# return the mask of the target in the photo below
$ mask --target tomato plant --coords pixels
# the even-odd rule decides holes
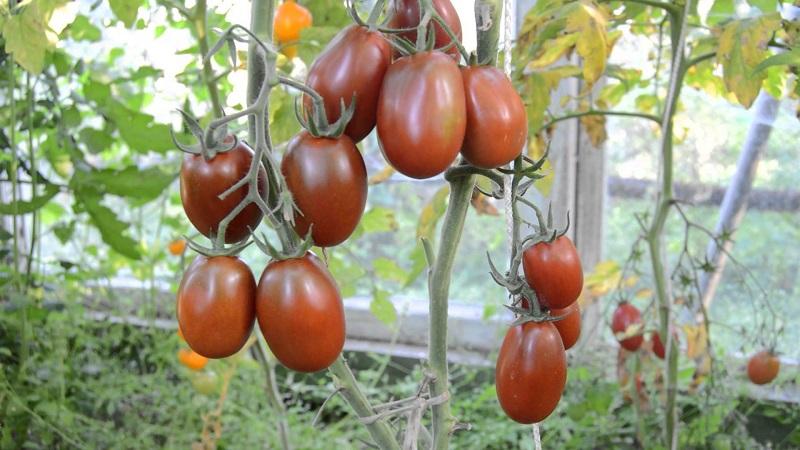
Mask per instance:
[[[323,263],[315,256],[309,253],[301,257],[269,262],[259,281],[256,299],[257,320],[269,347],[281,363],[292,370],[303,372],[314,372],[327,368],[341,353],[345,338],[345,325],[343,304],[335,281]]]
[[[208,358],[222,358],[233,355],[241,349],[250,335],[255,319],[255,300],[256,284],[252,273],[245,263],[238,258],[229,256],[207,257],[200,254],[185,271],[179,287],[177,299],[177,314],[179,326],[186,341],[193,350]]]
[[[223,199],[219,198],[226,190],[245,177],[250,167],[254,152],[244,141],[239,141],[232,150],[217,154],[207,161],[203,155],[186,154],[181,165],[180,178],[180,195],[186,215],[198,231],[208,237],[214,236],[217,232],[220,223],[247,195],[247,186],[243,186]],[[230,243],[241,241],[249,236],[249,229],[255,229],[261,221],[263,214],[256,204],[249,204],[229,224],[226,231],[225,242]],[[259,167],[258,176],[259,191],[263,197],[265,191],[266,173],[263,167]]]
[[[382,152],[390,164],[401,173],[413,178],[429,178],[441,173],[453,163],[462,145],[466,126],[466,109],[463,80],[457,64],[443,53],[432,50],[400,58],[391,65],[385,75],[378,103],[377,130]]]
[[[558,404],[566,383],[566,355],[562,340],[555,326],[549,322],[526,322],[509,329],[502,343],[497,360],[495,378],[497,396],[501,406],[508,416],[519,423],[528,424],[540,422],[549,416]]]
[[[581,312],[578,303],[576,302],[566,308],[560,309],[552,309],[549,315],[556,317],[562,316],[565,318],[553,322],[561,337],[565,350],[572,348],[579,339],[581,331]]]
[[[522,261],[523,268],[527,282],[535,292],[540,303],[545,307],[558,309],[567,307],[576,301],[583,289],[583,271],[577,250],[571,240],[566,236],[561,236],[550,242],[545,241],[537,243],[524,251]]]
[[[391,18],[388,25],[394,29],[415,28],[420,24],[420,0],[392,0],[388,14]],[[432,0],[433,7],[460,42],[462,38],[462,29],[460,19],[450,0]],[[440,49],[446,48],[447,53],[459,60],[458,50],[454,45],[450,45],[452,40],[446,31],[438,23],[434,25],[435,40],[434,49]],[[399,34],[413,43],[417,41],[417,30],[411,30]]]
[[[299,210],[295,217],[295,228],[298,234],[304,236],[311,228],[312,238],[316,245],[326,247],[337,245],[346,240],[357,226],[364,210],[367,198],[367,173],[363,159],[352,140],[344,134],[337,138],[315,137],[304,130],[290,141],[281,165],[288,187]]]
[[[332,122],[338,120],[341,113],[341,102],[348,106],[355,100],[356,104],[354,114],[344,132],[357,143],[366,137],[375,126],[377,105],[383,78],[391,60],[391,48],[386,38],[380,33],[358,25],[352,25],[339,32],[316,59],[309,70],[306,84],[313,89],[323,98],[327,117]],[[311,98],[306,96],[306,111],[310,110]]]
[[[642,320],[640,310],[628,302],[624,302],[619,304],[613,315],[611,327],[612,331],[615,335],[619,334],[628,335],[630,337],[618,338],[621,346],[627,350],[632,351],[637,351],[643,342],[643,337],[641,333]]]
[[[780,361],[778,357],[770,351],[764,350],[753,355],[749,360],[747,366],[747,373],[750,380],[755,384],[759,385],[768,384],[776,378],[780,369]]]
[[[464,85],[466,102],[467,122],[466,132],[461,153],[468,162],[480,168],[496,168],[511,162],[522,152],[527,136],[527,118],[524,105],[521,98],[514,88],[509,79],[501,70],[492,66],[468,66],[461,69]]]
[[[313,20],[311,12],[294,0],[284,0],[276,9],[273,24],[274,34],[274,38],[277,43],[284,44],[282,51],[288,58],[294,58],[297,54],[297,47],[295,43],[299,40],[301,31],[312,26]]]

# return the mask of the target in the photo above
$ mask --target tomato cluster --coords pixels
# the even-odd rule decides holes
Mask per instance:
[[[533,319],[511,327],[504,338],[496,363],[496,385],[497,395],[502,408],[511,419],[524,424],[540,422],[550,415],[559,403],[566,383],[567,368],[566,351],[576,343],[580,335],[581,317],[577,300],[583,288],[583,273],[579,256],[571,240],[565,236],[560,236],[551,241],[541,241],[525,250],[522,257],[525,280],[534,292],[540,306],[549,310],[549,318],[542,320]],[[521,310],[530,309],[530,300],[522,298]]]

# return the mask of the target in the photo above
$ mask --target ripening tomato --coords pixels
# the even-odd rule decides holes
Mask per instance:
[[[341,353],[345,339],[345,321],[343,305],[336,282],[322,262],[312,254],[308,253],[302,257],[270,262],[262,274],[258,287],[256,304],[257,320],[267,343],[278,360],[289,369],[301,372],[314,372],[327,368]]]
[[[221,358],[231,356],[240,350],[250,336],[255,317],[255,298],[256,286],[254,277],[248,266],[240,258],[229,256],[207,257],[200,254],[185,271],[179,287],[177,302],[177,314],[179,326],[189,346],[198,353],[208,358]]]
[[[366,137],[375,126],[377,105],[383,78],[391,61],[391,46],[382,34],[357,25],[351,25],[340,32],[326,47],[314,62],[309,70],[306,84],[320,94],[324,100],[326,115],[331,124],[341,116],[341,99],[349,106],[355,95],[356,103],[354,114],[345,131],[356,143]],[[305,96],[305,111],[310,112],[311,97]]]
[[[577,302],[575,302],[566,308],[560,309],[552,309],[549,314],[554,317],[565,316],[562,320],[555,321],[553,322],[559,333],[562,339],[565,350],[572,348],[579,339],[581,331],[581,315],[580,308]]]
[[[659,358],[663,360],[665,357],[665,348],[660,338],[660,335],[658,331],[653,331],[651,334],[652,349],[654,354]]]
[[[619,304],[613,315],[611,328],[614,334],[624,333],[632,326],[641,326],[642,322],[641,314],[639,309],[627,302],[624,302]],[[627,350],[631,351],[635,351],[639,349],[643,342],[643,337],[640,333],[636,335],[626,338],[619,341],[621,346]]]
[[[377,122],[377,131],[383,154],[391,165],[400,172],[410,177],[420,179],[429,178],[445,171],[456,158],[463,142],[466,124],[466,109],[462,76],[455,62],[441,52],[432,51],[419,53],[399,59],[390,66],[385,75],[378,103]]]
[[[522,152],[527,136],[527,116],[523,102],[508,78],[500,69],[490,66],[471,66],[461,68],[465,88],[467,119],[466,131],[461,153],[468,162],[475,166],[490,169],[502,166],[514,160]]]
[[[571,240],[566,236],[560,236],[552,242],[540,242],[525,250],[522,261],[523,269],[527,282],[537,295],[540,303],[543,307],[554,309],[566,308],[577,300],[583,288],[583,273],[580,258],[576,249]]]
[[[186,241],[183,239],[176,239],[168,244],[168,249],[169,253],[175,256],[181,255],[184,252],[187,245]]]
[[[769,383],[777,377],[780,369],[780,361],[778,357],[771,352],[766,350],[757,353],[750,358],[747,368],[748,377],[754,384],[761,385]]]
[[[229,151],[215,155],[212,159],[207,161],[200,155],[185,154],[181,168],[180,177],[180,195],[186,215],[198,231],[208,237],[215,235],[219,224],[247,195],[249,189],[246,185],[228,195],[223,201],[217,197],[247,175],[255,152],[241,140],[238,145]],[[225,239],[227,243],[239,242],[249,236],[248,227],[255,229],[261,221],[263,214],[256,204],[249,204],[228,225]],[[262,166],[259,167],[258,186],[260,194],[265,196],[266,172]]]
[[[397,29],[404,28],[415,28],[419,25],[421,17],[419,0],[392,0],[388,15],[391,19],[388,24],[391,28]],[[459,17],[450,0],[432,0],[434,9],[453,32],[460,43],[462,39],[462,29]],[[434,25],[435,39],[434,48],[439,49],[444,47],[453,42],[446,31],[438,23]],[[409,40],[412,44],[416,44],[417,30],[402,32],[400,36]],[[458,60],[460,56],[457,48],[454,45],[446,51]]]
[[[549,322],[527,322],[512,327],[508,330],[500,349],[496,366],[496,391],[501,407],[510,418],[520,423],[527,424],[540,422],[550,415],[559,402],[566,383],[566,356],[562,340],[555,326]]]
[[[179,350],[177,355],[179,360],[183,365],[192,370],[197,371],[202,370],[206,366],[208,362],[208,358],[205,357],[190,349],[183,348]]]
[[[275,41],[281,44],[292,43],[298,41],[302,30],[312,26],[313,18],[310,11],[293,0],[286,0],[276,8],[273,23],[274,37]],[[281,50],[288,58],[294,58],[297,54],[297,45],[285,45]]]
[[[350,138],[345,135],[335,138],[315,137],[303,130],[290,141],[281,164],[281,169],[288,187],[299,210],[295,217],[295,229],[300,236],[305,236],[311,226],[312,237],[315,244],[322,247],[334,246],[346,240],[357,226],[365,207],[367,196],[367,174],[363,158]]]

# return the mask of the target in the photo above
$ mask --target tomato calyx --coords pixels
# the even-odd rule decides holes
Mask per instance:
[[[305,84],[287,77],[280,76],[278,81],[282,84],[298,89],[311,98],[311,113],[306,116],[302,103],[303,96],[298,96],[295,100],[295,115],[297,120],[301,125],[305,129],[314,137],[321,137],[336,138],[342,135],[353,116],[355,112],[357,99],[355,94],[351,100],[349,106],[345,104],[345,99],[340,97],[340,109],[341,113],[339,119],[332,123],[329,122],[325,108],[324,99],[316,90]]]
[[[170,134],[173,142],[176,147],[183,152],[194,155],[202,155],[207,162],[212,159],[218,154],[232,150],[239,145],[238,137],[232,134],[228,134],[226,124],[216,127],[209,126],[208,130],[203,130],[198,121],[189,114],[181,109],[178,110],[182,117],[184,124],[198,143],[190,145],[183,144],[177,140],[174,130],[170,127]]]
[[[207,257],[228,256],[236,256],[243,250],[253,243],[253,241],[246,239],[238,243],[226,246],[222,245],[219,245],[219,240],[214,236],[210,237],[213,247],[207,247],[200,244],[188,237],[187,235],[182,238],[185,239],[188,247],[197,253]]]
[[[313,223],[302,241],[297,245],[291,246],[284,243],[284,247],[283,251],[279,250],[270,243],[266,235],[262,233],[262,237],[258,238],[254,233],[252,237],[255,243],[262,251],[270,256],[273,260],[280,261],[291,259],[299,258],[307,254],[314,244],[312,234]],[[289,232],[294,233],[294,230],[289,227]]]

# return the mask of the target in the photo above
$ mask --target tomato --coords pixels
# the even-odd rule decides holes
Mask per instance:
[[[749,379],[755,384],[760,385],[769,383],[777,377],[780,369],[780,361],[778,357],[769,351],[761,351],[752,356],[748,362],[747,371]]]
[[[552,309],[558,309],[565,308],[576,301],[583,289],[583,273],[580,258],[575,247],[570,239],[564,235],[551,242],[541,242],[536,244],[524,251],[522,261],[523,269],[527,282],[537,295],[540,304],[544,307]]]
[[[467,123],[466,131],[461,153],[466,160],[475,166],[488,169],[500,167],[514,160],[522,152],[527,136],[527,118],[523,102],[506,75],[497,68],[489,66],[472,66],[461,68],[466,99]]]
[[[308,253],[302,257],[270,262],[262,274],[258,287],[256,304],[257,320],[267,343],[278,360],[289,369],[301,372],[314,372],[327,368],[341,353],[345,339],[345,321],[343,304],[335,281],[323,263],[313,254]]]
[[[217,375],[212,372],[205,372],[203,373],[195,373],[190,379],[193,386],[198,393],[210,396],[218,393],[220,389],[220,384]]]
[[[216,234],[219,223],[245,198],[248,192],[248,186],[246,185],[228,195],[223,201],[217,197],[247,175],[254,154],[253,150],[241,140],[233,150],[215,155],[211,160],[207,161],[200,155],[185,154],[181,168],[180,177],[180,195],[187,216],[196,229],[207,237],[211,237]],[[256,204],[249,204],[228,225],[225,239],[227,243],[239,242],[249,236],[248,227],[255,229],[261,221],[263,214]],[[258,187],[261,195],[265,195],[266,171],[260,166]]]
[[[335,138],[315,137],[304,131],[294,137],[289,143],[281,165],[281,169],[291,193],[300,213],[295,215],[295,229],[300,236],[305,236],[312,224],[311,232],[315,244],[324,247],[336,245],[346,240],[356,227],[364,211],[367,197],[367,174],[363,158],[350,138],[345,135]]]
[[[549,322],[528,322],[509,328],[500,349],[496,366],[496,391],[501,407],[510,418],[520,423],[529,424],[542,421],[551,414],[560,400],[566,381],[566,355],[562,341],[555,326]]]
[[[313,20],[311,12],[304,7],[298,4],[293,0],[286,0],[276,8],[273,23],[273,31],[275,41],[281,44],[292,43],[298,41],[302,30],[311,27]],[[297,45],[283,46],[282,51],[288,58],[294,58],[297,54]]]
[[[652,349],[654,354],[659,358],[663,360],[665,357],[665,348],[660,338],[660,335],[658,331],[653,331],[651,334]]]
[[[382,151],[389,163],[400,172],[412,178],[429,178],[442,172],[450,166],[457,156],[463,141],[466,124],[466,109],[462,76],[455,62],[441,52],[424,52],[401,58],[392,64],[385,75],[378,103],[377,129]]]
[[[240,258],[229,256],[207,257],[200,255],[192,263],[185,272],[179,287],[177,302],[177,313],[179,326],[189,346],[198,353],[208,358],[222,358],[232,355],[241,349],[251,334],[255,316],[255,297],[256,287],[255,280],[248,266]]]
[[[206,366],[209,359],[197,353],[190,349],[184,349],[179,350],[177,354],[178,359],[183,365],[192,370],[197,371],[202,370]]]
[[[391,61],[391,46],[381,33],[370,31],[364,27],[352,25],[338,33],[314,62],[309,70],[306,84],[315,90],[323,97],[328,120],[332,123],[340,118],[341,110],[340,102],[343,98],[346,105],[350,105],[354,95],[357,100],[354,114],[344,133],[352,138],[355,143],[365,138],[375,126],[377,105],[383,78]],[[309,96],[305,100],[306,111],[310,111],[311,101]]]
[[[177,256],[182,254],[185,250],[187,244],[184,239],[176,239],[168,244],[168,250],[170,254]]]
[[[619,304],[613,315],[611,328],[614,334],[625,333],[628,328],[632,326],[641,326],[642,322],[640,310],[626,301]],[[620,345],[627,350],[632,351],[637,351],[643,342],[643,336],[639,334],[621,340]]]
[[[391,18],[388,24],[390,28],[414,28],[419,25],[421,17],[419,0],[392,0],[388,14]],[[434,9],[453,32],[460,43],[462,39],[462,29],[459,17],[450,0],[432,0]],[[438,49],[446,46],[452,42],[446,31],[438,23],[434,25],[435,39],[434,48]],[[416,29],[399,34],[404,38],[409,40],[412,44],[416,44],[417,34]],[[446,51],[458,60],[460,56],[457,48],[453,46]]]
[[[560,309],[552,309],[549,314],[556,317],[561,316],[566,316],[561,320],[553,322],[559,333],[562,339],[565,350],[573,347],[580,337],[581,327],[581,314],[579,304],[576,302],[566,308]]]

